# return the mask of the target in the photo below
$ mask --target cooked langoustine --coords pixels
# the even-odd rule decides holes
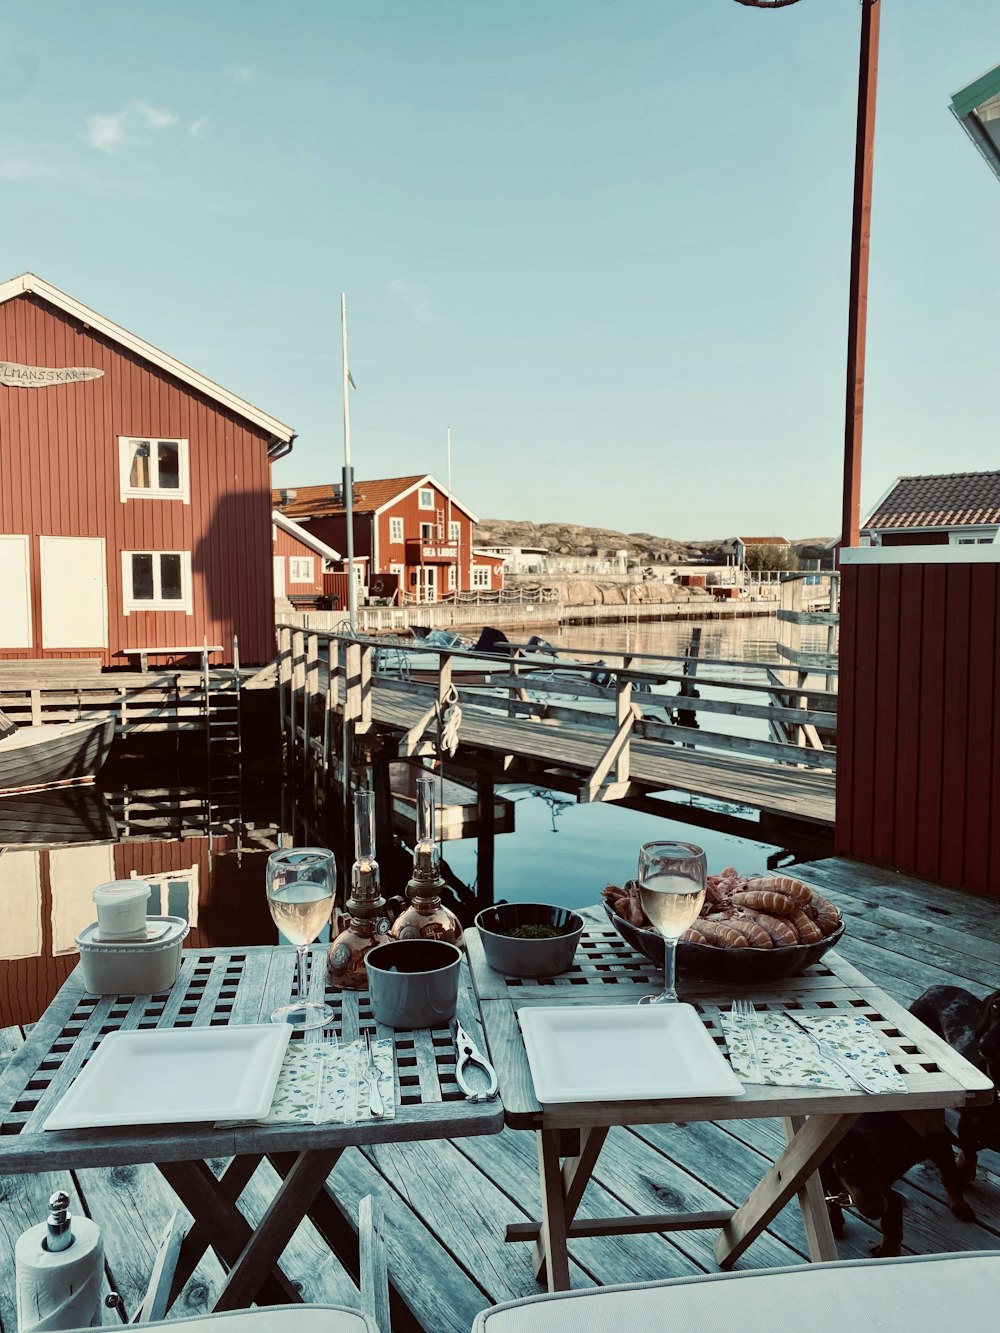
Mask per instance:
[[[694,925],[680,937],[682,942],[706,945],[716,948],[770,948],[817,943],[841,928],[841,916],[836,906],[816,890],[790,876],[742,876],[732,867],[726,867],[718,876],[708,876],[702,914]],[[642,906],[637,883],[630,881],[623,887],[608,884],[603,895],[616,914],[635,926],[651,928]]]

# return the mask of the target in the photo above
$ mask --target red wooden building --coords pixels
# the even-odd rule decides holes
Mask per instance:
[[[295,434],[289,427],[30,273],[0,285],[0,659],[98,658],[106,669],[135,664],[127,649],[150,649],[153,662],[166,659],[160,650],[222,645],[215,662],[231,660],[234,633],[245,664],[263,664],[273,657],[270,463],[289,451]]]
[[[476,553],[473,544],[477,516],[449,493],[429,474],[355,482],[353,497],[355,558],[364,561],[363,574],[368,595],[376,599],[398,595],[398,600],[423,603],[443,601],[461,591],[499,589],[502,585],[501,562]],[[347,548],[346,512],[341,484],[276,489],[272,497],[276,509],[340,552]]]
[[[842,549],[840,672],[838,719],[836,850],[842,855],[1000,898],[1000,696],[997,673],[997,646],[1000,642],[1000,545],[946,545]]]
[[[860,531],[873,546],[987,545],[996,542],[1000,533],[1000,471],[988,471],[899,477],[879,501]]]
[[[341,609],[347,606],[347,576],[343,569],[343,555],[329,546],[307,527],[290,519],[276,508],[272,513],[273,563],[274,590],[276,606],[286,609],[292,607]],[[355,560],[355,576],[360,586],[367,584],[365,559]]]

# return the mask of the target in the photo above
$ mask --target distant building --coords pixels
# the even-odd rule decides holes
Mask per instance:
[[[280,608],[293,609],[299,604],[309,608],[321,606],[342,610],[347,604],[347,576],[343,569],[343,555],[328,545],[306,527],[291,520],[276,508],[272,513],[273,566],[275,604]],[[355,577],[360,589],[366,584],[367,559],[355,560]]]
[[[770,547],[777,547],[783,550],[791,550],[791,544],[789,540],[780,536],[747,536],[736,537],[723,544],[723,549],[732,559],[732,563],[742,567],[746,564],[747,552],[749,548],[765,546]]]
[[[545,562],[548,555],[548,548],[541,547],[496,545],[478,548],[483,554],[501,561],[504,574],[540,574],[544,572]]]
[[[0,283],[0,443],[3,451],[0,496],[0,659],[95,658],[106,668],[134,666],[140,648],[153,660],[179,656],[170,650],[222,645],[213,662],[231,661],[234,633],[243,664],[263,664],[274,657],[271,543],[270,462],[288,453],[295,435],[291,428],[31,273]]]
[[[354,482],[353,502],[354,555],[364,566],[354,571],[368,600],[392,599],[401,602],[434,603],[454,597],[458,592],[496,590],[502,587],[501,562],[476,554],[473,543],[477,516],[428,474]],[[346,508],[340,483],[273,490],[273,508],[330,547],[344,553],[347,546]]]
[[[1000,531],[1000,471],[989,471],[917,476],[899,477],[879,501],[861,529],[862,542],[881,546],[964,544],[992,544]]]

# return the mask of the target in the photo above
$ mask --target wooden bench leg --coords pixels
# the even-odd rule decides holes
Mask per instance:
[[[211,1226],[196,1218],[183,1240],[178,1258],[175,1265],[168,1305],[175,1300],[193,1273],[207,1249],[213,1246],[215,1237]],[[233,1158],[217,1182],[221,1196],[234,1204],[254,1174],[263,1156],[258,1154],[241,1156]],[[283,1296],[275,1291],[273,1300],[284,1300]]]
[[[858,1118],[856,1114],[809,1117],[796,1129],[781,1156],[723,1228],[715,1243],[715,1255],[720,1267],[728,1270],[792,1197],[806,1189],[809,1179]]]
[[[826,1193],[818,1169],[810,1175],[798,1193],[798,1197],[811,1260],[815,1262],[835,1261],[839,1257],[825,1197]],[[783,1121],[786,1139],[789,1143],[805,1122],[804,1117],[790,1117]]]

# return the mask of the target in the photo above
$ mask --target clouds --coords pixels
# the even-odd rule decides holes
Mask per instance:
[[[178,118],[174,113],[151,106],[143,102],[132,102],[113,114],[91,116],[86,121],[83,138],[94,148],[110,154],[121,148],[147,142],[158,132],[164,130],[175,124]]]
[[[417,324],[428,326],[436,326],[440,324],[440,319],[433,307],[429,289],[425,286],[411,283],[403,279],[394,278],[388,281],[387,289],[391,296],[395,298]]]

